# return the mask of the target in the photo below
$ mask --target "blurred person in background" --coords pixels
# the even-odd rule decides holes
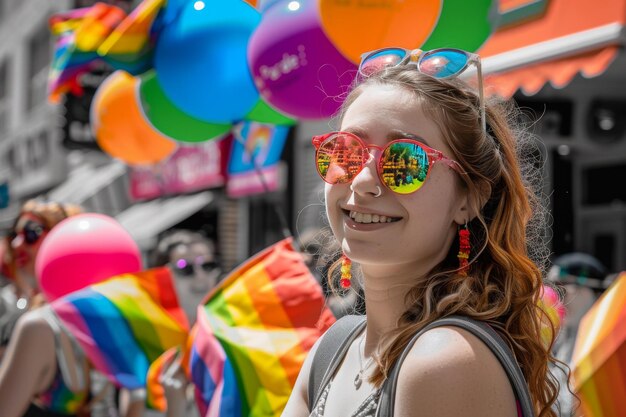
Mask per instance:
[[[94,372],[78,343],[63,326],[47,305],[40,291],[35,271],[35,261],[43,240],[54,227],[66,218],[83,212],[79,206],[37,199],[32,199],[24,204],[14,225],[4,240],[3,272],[9,279],[10,285],[3,289],[14,297],[4,297],[14,302],[0,320],[0,343],[4,356],[0,357],[0,417],[75,416],[109,416],[138,417],[142,415],[146,396],[124,390],[122,412],[118,414],[112,399],[113,391],[102,375]]]
[[[222,274],[222,269],[216,251],[215,243],[204,235],[193,231],[181,229],[175,229],[165,233],[160,239],[153,256],[153,267],[167,265],[173,273],[179,302],[186,314],[191,325],[195,324],[198,307],[209,292],[217,285]],[[187,379],[180,365],[181,355],[176,355],[171,361],[164,366],[160,381],[164,388],[168,406],[165,416],[170,417],[184,416],[189,417],[198,416],[198,411],[193,398],[193,387]]]
[[[338,259],[339,248],[336,240],[327,232],[315,229],[307,229],[300,236],[300,243],[306,264],[313,275],[320,284],[328,306],[337,319],[348,314],[364,314],[365,310],[364,296],[361,287],[357,285],[348,289],[341,288],[336,282],[338,277],[333,277],[330,268]]]
[[[589,310],[610,284],[610,280],[607,280],[607,269],[598,259],[586,253],[575,252],[562,255],[554,259],[553,264],[548,272],[547,280],[556,285],[562,295],[564,305],[566,312],[559,334],[553,346],[553,353],[555,358],[569,365],[571,361],[581,319]],[[560,413],[561,417],[568,417],[574,414],[577,402],[567,383],[566,375],[567,369],[562,370],[566,372],[554,372],[560,383],[559,399]],[[563,368],[559,363],[556,367]]]
[[[44,302],[38,287],[35,272],[35,260],[42,242],[51,229],[67,217],[80,213],[82,209],[75,205],[64,204],[36,199],[25,202],[15,223],[6,239],[7,246],[4,258],[9,276],[13,281],[15,294],[17,301],[17,307],[22,310],[39,305]]]
[[[36,199],[32,199],[24,203],[17,218],[8,235],[3,238],[2,263],[2,273],[8,280],[9,284],[3,287],[0,291],[4,306],[2,315],[0,319],[0,358],[8,343],[18,318],[26,311],[43,305],[45,302],[39,290],[35,273],[35,259],[42,242],[51,229],[67,217],[81,212],[81,207]]]
[[[159,266],[168,265],[174,274],[174,279],[179,300],[191,324],[195,322],[197,308],[209,291],[216,286],[222,273],[221,266],[218,259],[214,242],[200,233],[181,229],[168,232],[160,239],[154,254],[153,266]]]

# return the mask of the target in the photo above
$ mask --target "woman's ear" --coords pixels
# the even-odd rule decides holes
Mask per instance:
[[[491,192],[491,186],[486,182],[481,182],[483,183],[475,184],[463,189],[463,195],[460,201],[459,207],[453,221],[460,225],[468,223],[476,217],[480,212],[489,199]]]

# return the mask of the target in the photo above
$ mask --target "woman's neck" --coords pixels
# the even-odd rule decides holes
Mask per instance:
[[[365,356],[370,356],[380,344],[385,334],[397,327],[397,323],[402,314],[407,310],[406,297],[409,290],[416,284],[417,280],[415,272],[408,274],[390,273],[389,268],[383,268],[379,271],[375,268],[363,268],[364,288],[367,317],[367,329],[365,347]]]

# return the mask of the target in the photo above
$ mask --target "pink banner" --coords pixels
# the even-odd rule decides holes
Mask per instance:
[[[210,188],[222,187],[225,183],[225,174],[231,137],[229,136],[223,139],[209,141],[193,145],[180,145],[178,149],[168,160],[161,164],[143,167],[132,167],[130,174],[130,191],[131,197],[134,201],[150,199],[170,195],[188,193]]]

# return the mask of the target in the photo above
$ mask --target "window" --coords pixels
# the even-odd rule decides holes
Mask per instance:
[[[9,116],[8,79],[8,65],[7,60],[0,62],[0,135],[8,130]]]
[[[618,203],[622,204],[626,202],[626,187],[623,186],[623,182],[626,177],[626,164],[619,164],[600,167],[594,167],[583,169],[583,204],[591,206],[594,205],[608,205]]]
[[[623,116],[626,112],[626,101],[622,100],[606,100],[595,99],[590,104],[586,124],[589,139],[597,143],[610,143],[622,139],[626,130],[626,122]]]
[[[52,55],[51,44],[51,38],[49,30],[46,25],[42,25],[42,29],[35,33],[30,41],[29,50],[29,78],[30,82],[29,89],[29,93],[27,105],[28,111],[42,103],[46,101],[47,91],[48,70]]]

